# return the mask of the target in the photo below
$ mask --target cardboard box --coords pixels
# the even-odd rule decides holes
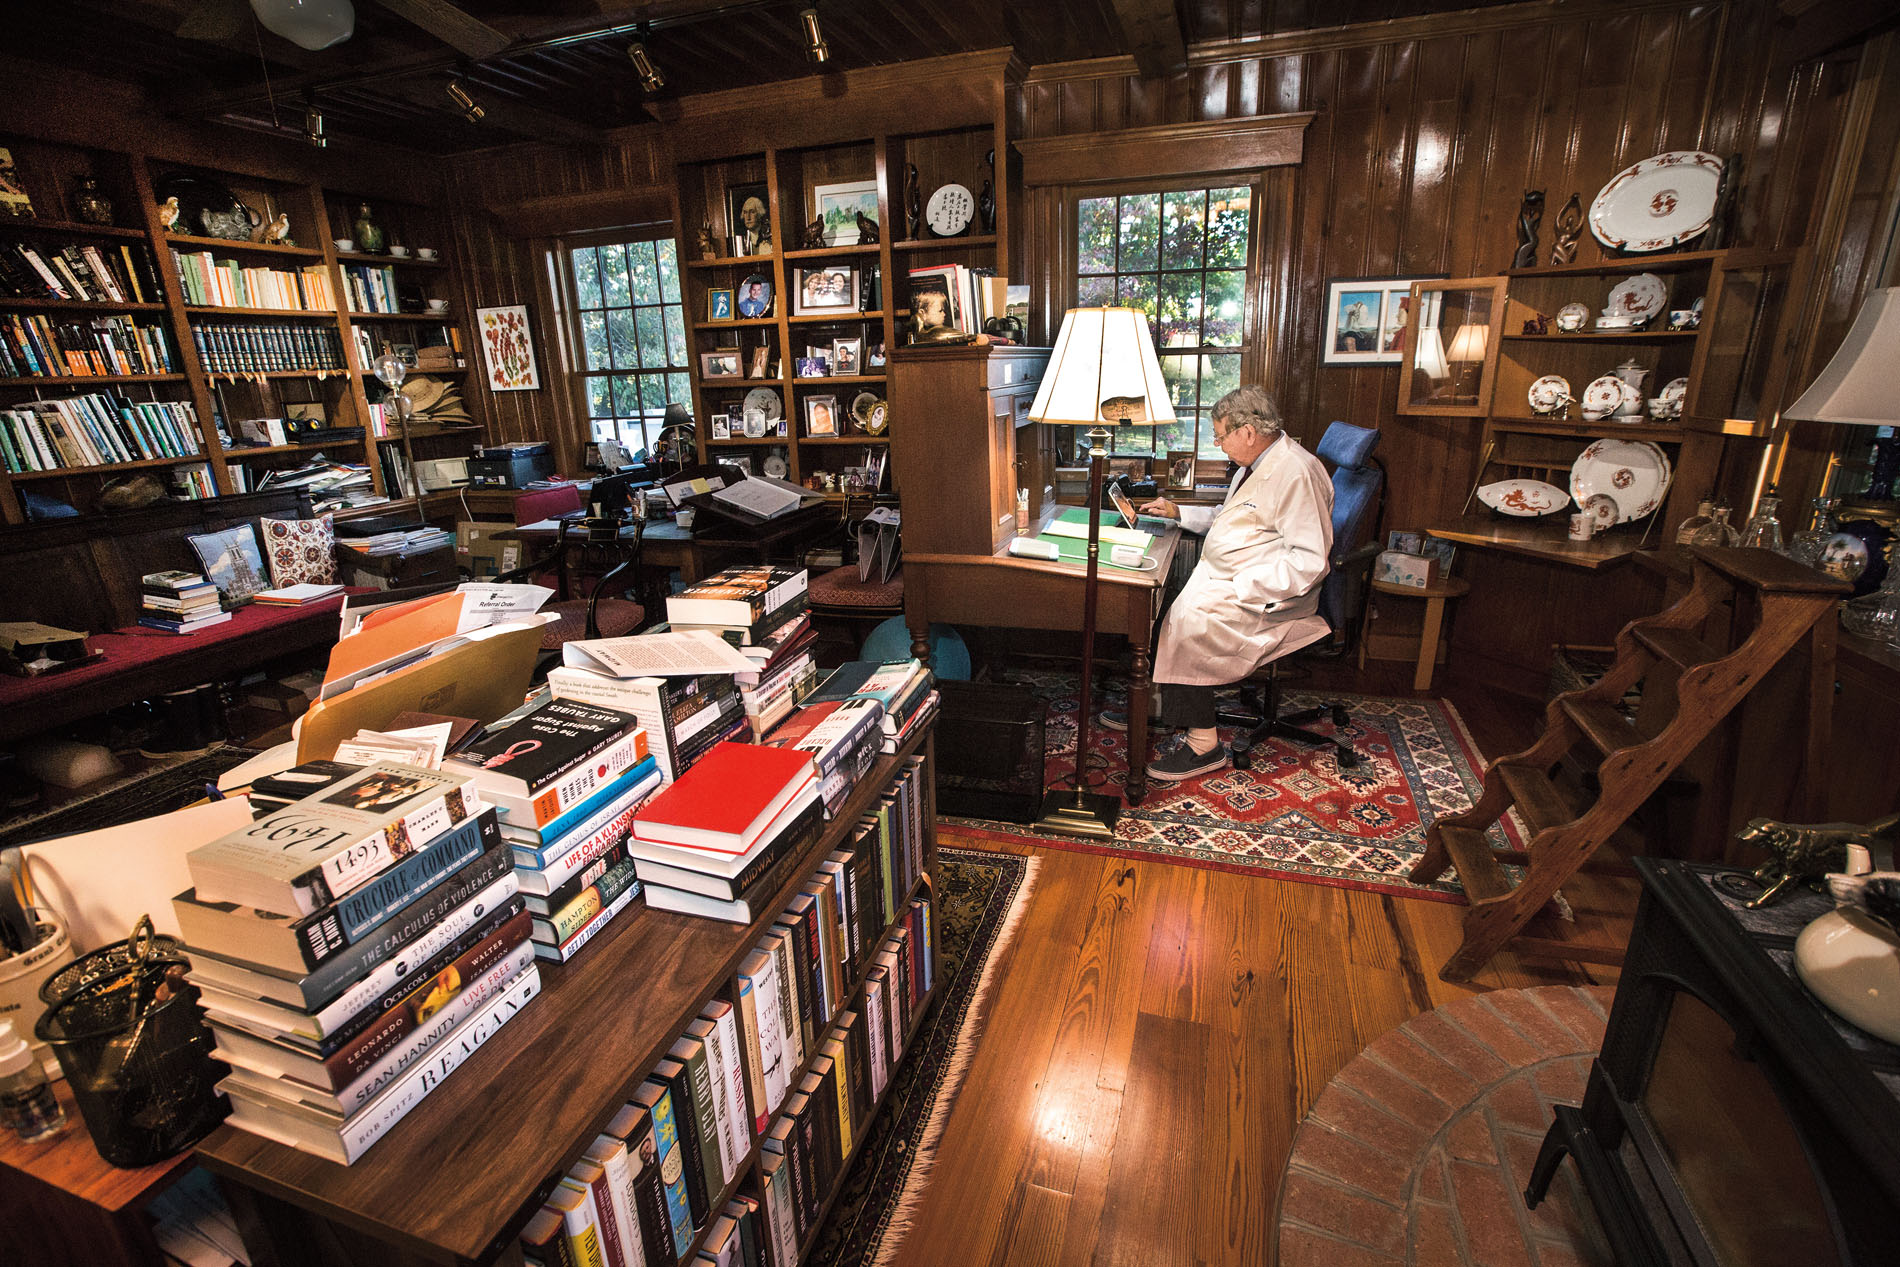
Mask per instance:
[[[1394,550],[1385,550],[1378,556],[1373,579],[1388,584],[1425,589],[1440,578],[1440,560],[1435,556],[1412,554]]]
[[[490,578],[515,569],[524,561],[522,543],[517,540],[495,540],[493,533],[514,531],[515,524],[491,520],[487,522],[461,522],[457,524],[455,553],[458,565],[474,580]]]

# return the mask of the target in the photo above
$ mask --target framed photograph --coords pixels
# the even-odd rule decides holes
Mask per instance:
[[[744,438],[753,439],[765,438],[771,426],[765,410],[757,407],[747,406],[742,409],[741,418],[742,434]]]
[[[1192,490],[1195,485],[1195,453],[1191,450],[1170,450],[1168,454],[1168,464],[1167,487],[1172,490]]]
[[[824,241],[827,246],[854,245],[860,243],[860,233],[857,222],[858,213],[874,223],[879,220],[878,187],[875,179],[814,186],[815,217],[823,223]]]
[[[710,439],[723,440],[730,439],[732,434],[730,414],[725,413],[712,414],[710,420]]]
[[[1119,475],[1126,475],[1132,480],[1139,481],[1149,478],[1149,459],[1145,456],[1119,456],[1111,454],[1107,460],[1107,474],[1111,477]]]
[[[754,378],[765,378],[769,376],[770,360],[770,347],[762,344],[753,350],[750,360],[749,377]]]
[[[417,368],[419,363],[419,355],[416,345],[407,343],[396,343],[391,345],[391,350],[406,368],[413,370]]]
[[[1414,281],[1440,279],[1442,275],[1346,279],[1338,278],[1328,280],[1321,362],[1325,365],[1401,364],[1410,330],[1410,287]]]
[[[768,193],[766,183],[760,183],[731,186],[727,192],[728,232],[737,248],[735,255],[770,254],[773,246],[767,201]]]
[[[836,396],[823,395],[819,396],[807,396],[803,402],[807,438],[834,437],[839,434],[838,403]]]
[[[730,287],[709,288],[708,296],[707,320],[711,322],[734,320],[734,289]]]
[[[1387,550],[1416,555],[1423,553],[1422,544],[1424,539],[1421,533],[1397,530],[1388,531]]]
[[[721,378],[737,378],[741,376],[741,351],[736,348],[729,348],[700,353],[701,376],[706,379]]]
[[[773,286],[769,277],[760,273],[751,273],[740,284],[736,301],[737,312],[741,318],[758,318],[770,315],[773,301]]]
[[[886,364],[886,355],[885,344],[880,340],[869,349],[866,363],[868,367],[873,369],[884,368]]]
[[[818,267],[794,269],[794,287],[793,310],[796,315],[858,312],[857,268],[843,265],[826,265]]]
[[[828,376],[828,360],[823,357],[808,357],[798,358],[796,365],[797,377],[804,378],[819,378]]]
[[[752,474],[752,459],[750,453],[730,454],[722,453],[718,460],[720,465],[735,467],[748,477]]]
[[[771,423],[772,434],[779,438],[789,438],[790,417],[782,414]]]
[[[835,375],[856,375],[860,373],[862,347],[863,341],[861,337],[836,338],[832,345],[831,364]]]
[[[477,316],[487,375],[487,384],[491,391],[537,390],[539,386],[538,373],[534,355],[528,311],[525,305],[478,308]]]
[[[270,579],[252,524],[246,523],[218,532],[186,537],[200,561],[206,578],[217,588],[222,606],[229,609],[249,603],[257,593],[270,587]]]

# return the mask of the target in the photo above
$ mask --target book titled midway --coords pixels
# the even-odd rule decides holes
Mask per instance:
[[[347,894],[473,815],[482,805],[466,773],[380,763],[363,769],[358,775],[239,828],[187,854],[187,867],[200,901],[243,905],[291,917],[308,915]]]

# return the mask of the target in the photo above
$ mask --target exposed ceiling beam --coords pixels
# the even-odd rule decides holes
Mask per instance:
[[[1172,0],[1112,0],[1112,5],[1131,53],[1142,77],[1157,78],[1184,68],[1186,64],[1186,47],[1178,16]]]
[[[494,57],[512,44],[510,38],[446,0],[374,0],[383,8],[410,22],[467,57],[478,60]]]

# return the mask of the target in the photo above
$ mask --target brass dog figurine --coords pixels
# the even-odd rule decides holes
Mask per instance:
[[[1900,823],[1900,812],[1867,824],[1835,823],[1800,825],[1760,817],[1749,821],[1736,837],[1741,843],[1760,846],[1773,855],[1752,873],[1756,880],[1766,886],[1763,893],[1745,905],[1753,910],[1770,904],[1795,884],[1817,880],[1845,868],[1849,844],[1871,848],[1878,841],[1893,841]]]

